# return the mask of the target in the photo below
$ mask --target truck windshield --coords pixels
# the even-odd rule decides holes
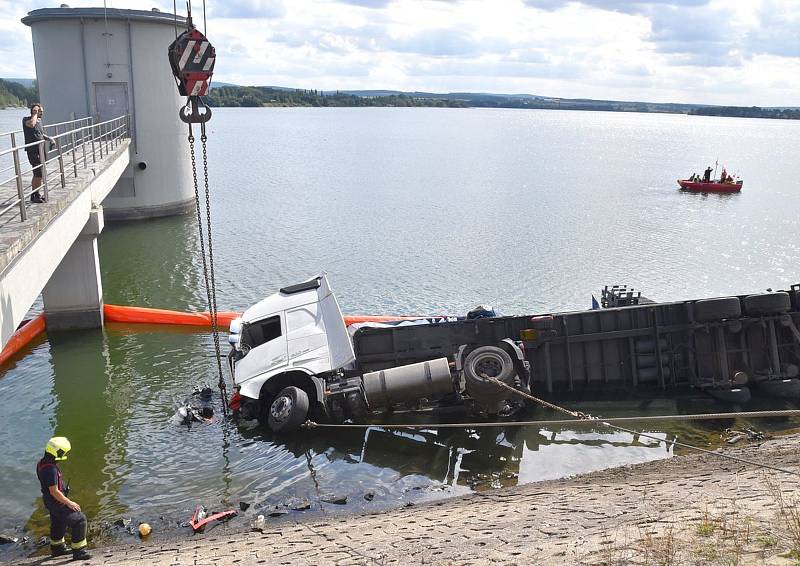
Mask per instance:
[[[242,333],[242,344],[249,349],[255,348],[263,344],[281,336],[281,329],[280,316],[274,316],[263,320],[247,324],[245,324]]]

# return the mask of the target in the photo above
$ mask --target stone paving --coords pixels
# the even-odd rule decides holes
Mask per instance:
[[[281,524],[260,532],[242,532],[244,525],[182,540],[146,541],[136,545],[96,549],[91,563],[134,565],[262,564],[277,565],[335,564],[340,565],[438,564],[455,565],[530,564],[798,564],[785,553],[794,545],[782,505],[787,502],[796,503],[800,491],[795,476],[773,472],[709,455],[690,455],[644,464],[615,468],[564,480],[529,484],[398,509],[387,513]],[[800,472],[800,434],[732,450],[727,452]],[[59,559],[27,562],[51,564],[67,563]]]
[[[49,192],[48,203],[32,204],[27,196],[26,208],[28,215],[26,221],[21,221],[18,206],[0,217],[0,272],[46,227],[48,223],[70,204],[80,193],[88,187],[92,179],[99,174],[123,152],[127,150],[130,142],[125,138],[101,158],[98,150],[96,154],[97,161],[93,164],[91,154],[88,154],[87,167],[83,168],[83,155],[80,148],[77,153],[77,177],[69,153],[64,157],[65,187],[61,186],[60,172],[57,159],[47,165]],[[16,180],[0,185],[0,211],[18,196]],[[30,193],[32,174],[23,174],[25,195]],[[20,157],[23,171],[31,168],[25,155],[22,151]],[[14,172],[2,174],[5,179]]]

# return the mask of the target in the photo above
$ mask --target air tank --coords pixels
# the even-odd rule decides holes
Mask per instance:
[[[178,111],[185,101],[178,93],[167,57],[167,49],[177,34],[185,30],[185,18],[157,11],[93,8],[62,7],[33,10],[21,21],[31,27],[37,77],[41,100],[45,108],[45,125],[92,115],[98,123],[127,113],[131,135],[131,164],[103,204],[106,219],[138,219],[185,213],[192,209],[194,196],[187,138],[188,126],[178,119]]]
[[[416,403],[422,399],[435,400],[454,392],[453,381],[447,357],[366,373],[362,376],[363,390],[370,409],[385,408],[404,403]]]

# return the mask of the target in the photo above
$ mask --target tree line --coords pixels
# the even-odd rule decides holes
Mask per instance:
[[[336,107],[366,107],[385,106],[408,107],[467,107],[466,102],[439,98],[416,97],[403,94],[395,94],[383,96],[360,96],[339,92],[325,92],[314,89],[277,89],[269,87],[253,87],[224,86],[213,88],[204,99],[211,107],[246,107],[279,106]]]
[[[716,116],[740,117],[759,118],[784,119],[800,119],[800,109],[791,109],[763,108],[755,106],[749,107],[702,107],[691,110],[689,114],[693,115]]]
[[[38,101],[38,87],[35,81],[31,87],[26,87],[19,83],[2,79],[0,79],[0,108],[13,107],[19,107],[28,106]]]

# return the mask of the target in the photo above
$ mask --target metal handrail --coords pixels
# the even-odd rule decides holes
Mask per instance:
[[[35,192],[30,184],[26,190],[23,176],[32,174],[34,166],[24,169],[19,156],[21,151],[31,154],[38,151],[42,174],[42,184],[35,190],[42,191],[44,198],[48,201],[50,189],[65,188],[68,177],[78,177],[80,169],[85,169],[111,153],[120,145],[121,141],[129,136],[127,114],[95,124],[93,117],[86,117],[44,126],[48,139],[19,145],[17,139],[22,130],[0,134],[0,140],[7,136],[10,140],[10,147],[0,151],[0,166],[4,159],[11,157],[12,165],[0,168],[0,175],[13,169],[15,175],[0,182],[1,186],[16,180],[17,196],[0,202],[0,218],[9,214],[11,218],[18,216],[22,222],[27,220],[26,201]],[[49,157],[45,144],[51,145]],[[58,132],[63,126],[65,131]]]

